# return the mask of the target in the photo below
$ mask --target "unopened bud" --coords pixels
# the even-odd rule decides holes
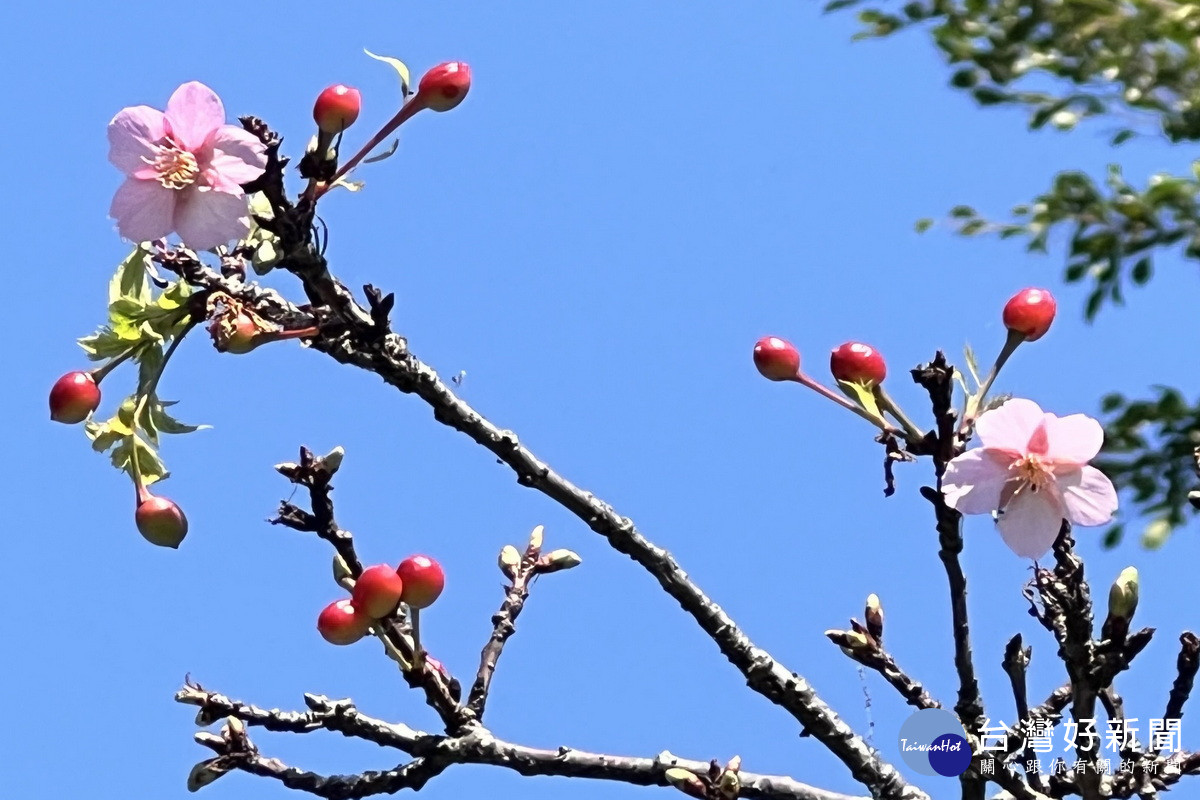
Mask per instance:
[[[343,447],[338,446],[325,455],[322,460],[327,471],[331,476],[339,470],[343,460],[345,452]]]
[[[469,91],[471,83],[471,69],[465,62],[445,62],[430,69],[420,80],[418,86],[418,95],[424,106],[434,111],[441,112],[451,110],[460,103]]]
[[[507,577],[512,578],[515,576],[517,568],[521,560],[521,555],[514,545],[505,545],[499,553],[498,564],[501,570]]]
[[[65,374],[56,381],[49,394],[50,419],[67,424],[74,424],[85,420],[98,406],[101,400],[101,393],[96,381],[90,372],[76,371]]]
[[[581,557],[573,551],[566,549],[559,549],[553,551],[540,559],[538,563],[538,571],[546,574],[573,568],[581,563]]]
[[[180,507],[169,499],[147,493],[137,506],[135,512],[135,523],[138,530],[146,540],[158,546],[173,548],[178,548],[188,531],[188,521]]]
[[[240,738],[243,738],[246,734],[245,726],[242,720],[234,716],[229,716],[226,720],[226,724],[222,730],[222,735],[228,742],[233,742]]]
[[[1025,341],[1034,341],[1040,338],[1047,332],[1053,321],[1056,313],[1056,303],[1049,290],[1034,288],[1026,288],[1014,295],[1005,305],[1002,314],[1003,323],[1011,331],[1024,337]]]
[[[1128,621],[1133,617],[1137,607],[1139,596],[1139,577],[1138,570],[1134,567],[1128,567],[1122,571],[1110,588],[1109,599],[1109,615]]]
[[[671,785],[690,796],[703,799],[706,794],[706,786],[694,773],[682,768],[675,767],[666,770],[664,774]]]
[[[737,772],[726,769],[718,778],[716,787],[720,795],[727,800],[735,800],[739,795],[741,788],[741,784]]]
[[[355,584],[355,579],[347,563],[341,555],[335,553],[332,563],[333,576],[336,583],[340,586],[348,591],[352,591]]]
[[[532,531],[529,539],[528,550],[535,552],[540,551],[543,543],[544,527],[543,525],[537,525]]]
[[[884,628],[884,612],[879,598],[877,594],[873,593],[867,597],[864,613],[868,631],[877,641],[882,641]]]
[[[832,629],[825,631],[826,637],[839,646],[846,655],[856,659],[859,653],[871,650],[871,643],[866,634],[859,631],[848,631]]]
[[[230,767],[226,765],[229,760],[219,757],[199,762],[194,765],[187,778],[187,791],[196,792],[213,782],[223,775],[230,771]]]
[[[328,87],[319,95],[315,103],[313,113],[314,119],[322,132],[335,135],[343,131],[355,122],[361,111],[361,93],[356,89],[339,83]]]

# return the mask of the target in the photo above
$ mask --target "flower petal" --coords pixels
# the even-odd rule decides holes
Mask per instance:
[[[1003,455],[975,448],[956,457],[947,464],[942,490],[948,506],[964,514],[975,514],[990,513],[998,508],[1001,492],[1008,477],[1008,468]]]
[[[263,168],[249,164],[236,157],[224,154],[216,150],[209,162],[209,167],[204,171],[205,179],[209,185],[220,190],[235,193],[241,193],[241,185],[252,182],[264,172]]]
[[[1056,465],[1084,465],[1097,455],[1103,443],[1103,429],[1098,421],[1084,414],[1076,414],[1060,417],[1048,414],[1045,423],[1048,441],[1047,460]]]
[[[177,192],[162,186],[158,181],[129,178],[118,189],[113,198],[108,215],[115,219],[120,235],[136,243],[154,240],[165,236],[174,230],[174,220]]]
[[[108,160],[116,167],[128,175],[141,168],[146,167],[145,158],[153,159],[155,152],[153,145],[165,136],[165,120],[163,112],[143,105],[123,109],[110,121],[107,131],[109,146]]]
[[[176,211],[175,228],[186,246],[195,250],[205,250],[228,243],[231,239],[240,239],[249,232],[248,206],[245,195],[212,190],[206,187],[190,189],[186,192]]]
[[[257,137],[234,125],[223,125],[212,134],[209,140],[210,146],[221,154],[231,156],[258,171],[250,177],[238,180],[239,183],[245,183],[257,177],[264,171],[267,162],[265,145]]]
[[[1007,545],[1020,557],[1037,559],[1050,549],[1060,532],[1063,518],[1063,507],[1052,492],[1023,490],[1004,510],[997,521],[1001,536]]]
[[[225,112],[222,102],[212,89],[201,83],[193,81],[181,86],[174,92],[167,104],[166,116],[171,132],[179,143],[188,151],[195,152],[202,148],[211,134],[225,124]]]
[[[1114,486],[1108,477],[1094,467],[1085,466],[1075,472],[1057,476],[1056,481],[1066,507],[1068,518],[1074,523],[1087,526],[1101,525],[1110,521],[1118,506],[1118,497]]]
[[[998,408],[987,411],[980,415],[976,422],[975,433],[983,447],[1020,454],[1024,454],[1032,436],[1044,419],[1045,414],[1037,404],[1027,399],[1014,398],[1007,401]]]

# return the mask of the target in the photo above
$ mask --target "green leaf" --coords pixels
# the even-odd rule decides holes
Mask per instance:
[[[137,408],[136,421],[138,426],[145,434],[150,443],[157,447],[159,443],[158,433],[159,433],[152,414],[152,405],[157,403],[157,398],[152,394],[144,397],[139,403]]]
[[[922,234],[929,230],[935,223],[933,219],[929,218],[923,218],[916,221],[914,225],[915,233]]]
[[[132,456],[136,448],[136,456],[137,470],[140,474],[142,482],[147,486],[165,478],[169,475],[164,464],[153,447],[135,433],[124,438],[112,452],[111,459],[113,466],[134,476],[134,460]]]
[[[398,59],[391,57],[377,55],[364,48],[364,52],[373,59],[389,64],[398,73],[401,83],[403,96],[407,97],[410,92],[410,74],[406,65]]]
[[[78,345],[82,348],[89,359],[95,361],[105,360],[123,354],[130,346],[130,341],[123,338],[109,326],[103,326],[95,333],[77,340]]]
[[[1131,271],[1131,277],[1134,283],[1139,286],[1144,285],[1151,279],[1153,270],[1150,257],[1144,257],[1136,262]]]
[[[1119,544],[1123,537],[1123,524],[1115,524],[1105,532],[1102,540],[1102,544],[1105,549],[1110,549]]]
[[[387,150],[372,156],[363,159],[362,163],[366,164],[379,162],[387,159],[394,155],[398,148],[399,144],[399,139],[394,139]]]
[[[126,299],[143,306],[151,301],[152,297],[147,272],[148,252],[138,246],[118,267],[110,283],[109,292],[110,307],[120,299]]]
[[[964,358],[975,384],[977,388],[982,386],[978,365],[973,349],[968,344],[964,346]]]
[[[85,433],[91,441],[93,449],[97,452],[105,452],[134,432],[132,428],[128,426],[116,416],[104,422],[88,421],[85,425]]]
[[[170,284],[159,296],[156,302],[158,309],[165,311],[173,311],[183,307],[192,293],[192,289],[186,282],[181,279]]]
[[[843,381],[837,381],[839,388],[866,410],[877,417],[882,418],[882,414],[875,398],[872,390],[858,383]]]
[[[157,343],[142,347],[135,357],[139,367],[138,390],[139,394],[144,394],[148,388],[156,381],[162,369],[164,353],[162,345]]]
[[[153,418],[153,423],[161,433],[170,434],[184,434],[211,428],[209,425],[192,425],[183,423],[176,419],[166,412],[165,407],[175,403],[159,401],[150,406],[150,412]]]

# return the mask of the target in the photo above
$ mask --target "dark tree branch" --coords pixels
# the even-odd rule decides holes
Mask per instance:
[[[265,730],[298,733],[327,730],[399,750],[415,758],[409,763],[385,772],[370,772],[349,776],[323,776],[290,767],[276,760],[261,758],[246,738],[240,752],[230,752],[230,743],[221,737],[202,735],[201,742],[223,756],[232,756],[237,762],[233,768],[276,779],[292,788],[335,800],[415,789],[453,764],[480,764],[502,767],[529,776],[537,775],[599,779],[643,786],[670,786],[664,772],[676,766],[700,775],[708,771],[710,762],[682,759],[665,751],[654,758],[637,758],[594,753],[563,747],[551,750],[526,747],[498,739],[478,725],[467,735],[452,737],[433,735],[363,716],[350,701],[307,695],[308,713],[261,709],[188,684],[175,696],[179,702],[200,707],[197,722],[206,726],[229,716]],[[740,771],[741,797],[775,800],[866,800],[815,788],[783,776],[764,775]]]
[[[928,392],[936,422],[937,441],[933,457],[938,480],[937,487],[921,487],[921,493],[934,507],[940,547],[939,555],[946,570],[950,590],[953,632],[955,645],[955,666],[961,680],[955,709],[967,729],[977,734],[984,711],[971,651],[967,599],[967,583],[959,558],[963,548],[960,514],[947,506],[941,490],[941,479],[947,463],[961,451],[962,445],[958,433],[957,415],[953,408],[953,368],[947,363],[943,353],[938,352],[932,362],[912,371],[913,379]]]
[[[567,480],[520,443],[515,433],[495,426],[462,400],[432,370],[409,351],[406,340],[393,333],[380,336],[373,319],[353,299],[344,286],[333,280],[323,266],[292,270],[329,305],[346,330],[333,334],[325,329],[310,345],[338,361],[372,372],[402,392],[415,394],[432,407],[436,420],[464,433],[513,469],[520,484],[538,490],[584,521],[613,547],[645,568],[713,640],[726,658],[743,674],[749,687],[789,712],[851,770],[852,775],[875,795],[890,800],[912,800],[926,795],[911,785],[825,703],[803,677],[791,671],[751,641],[735,622],[689,578],[669,553],[645,538],[632,522],[603,501]],[[299,310],[272,290],[223,276],[205,265],[176,251],[171,258],[159,257],[160,262],[200,288],[219,289],[251,305],[257,313],[270,320],[295,317]]]
[[[1002,662],[1002,668],[1008,676],[1014,697],[1019,724],[1031,724],[1027,690],[1026,675],[1032,653],[1032,647],[1023,647],[1022,635],[1016,634],[1007,644]],[[1039,792],[1044,794],[1049,791],[1049,782],[1047,776],[1026,771],[1026,781]],[[1037,759],[1037,754],[1028,743],[1021,757],[1026,761]]]
[[[325,458],[317,457],[305,447],[300,447],[299,463],[284,463],[276,466],[276,470],[293,484],[307,488],[309,492],[312,513],[305,512],[287,501],[281,503],[279,513],[273,524],[282,524],[297,530],[312,532],[332,545],[347,566],[352,576],[356,578],[362,573],[363,567],[355,552],[352,535],[338,527],[334,515],[330,481],[337,470],[337,465],[330,465]]]
[[[1182,719],[1184,707],[1190,696],[1198,669],[1200,669],[1200,638],[1188,630],[1180,636],[1181,648],[1177,661],[1177,675],[1170,692],[1163,719]]]
[[[972,655],[967,600],[967,584],[960,560],[963,544],[961,528],[962,516],[947,505],[942,490],[942,477],[949,461],[963,450],[963,442],[959,435],[958,417],[953,407],[954,376],[953,369],[939,350],[931,363],[912,370],[913,380],[928,392],[936,424],[936,438],[931,449],[937,478],[937,487],[921,487],[921,493],[934,507],[939,543],[939,557],[943,563],[949,584],[954,645],[954,664],[959,677],[959,688],[955,711],[969,734],[979,736],[985,713]],[[969,770],[960,778],[963,800],[982,800],[987,783]]]

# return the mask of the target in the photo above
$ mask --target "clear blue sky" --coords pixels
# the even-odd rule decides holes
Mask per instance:
[[[815,3],[233,3],[183,7],[133,0],[117,4],[14,4],[0,38],[6,82],[4,135],[8,267],[4,573],[5,797],[182,798],[188,767],[208,752],[191,742],[193,711],[171,701],[186,672],[209,687],[262,705],[299,708],[304,691],[354,697],[365,712],[431,730],[437,721],[372,643],[334,649],[316,636],[315,613],[335,597],[326,545],[264,523],[291,488],[270,469],[304,445],[348,451],[337,486],[338,515],[370,562],[426,551],[446,564],[449,588],[425,620],[428,647],[460,675],[473,669],[501,593],[495,552],[544,522],[549,545],[577,549],[584,566],[538,582],[499,671],[487,721],[500,737],[650,757],[663,749],[697,759],[741,754],[747,767],[851,792],[849,774],[783,712],[757,697],[651,578],[460,435],[435,423],[425,405],[290,342],[241,357],[219,356],[199,337],[184,346],[161,386],[183,419],[215,428],[168,443],[169,491],[188,511],[193,531],[178,553],[150,548],[134,530],[129,482],[90,451],[81,431],[47,422],[44,396],[55,376],[85,363],[73,340],[101,322],[107,277],[127,251],[104,216],[120,175],[106,162],[105,123],[124,105],[161,105],[179,83],[198,78],[219,91],[230,113],[264,116],[297,155],[310,135],[312,98],[330,82],[357,84],[367,99],[352,141],[389,116],[398,98],[393,75],[361,49],[404,57],[416,72],[447,58],[469,60],[476,78],[469,99],[452,114],[422,116],[406,128],[398,157],[362,170],[366,191],[327,198],[333,268],[353,287],[370,282],[398,293],[395,321],[420,356],[448,376],[466,370],[465,397],[577,483],[598,493],[674,554],[756,641],[809,678],[843,717],[865,730],[864,688],[854,665],[821,636],[881,594],[893,653],[942,700],[954,699],[946,590],[928,505],[915,494],[930,465],[901,468],[897,497],[883,499],[878,451],[864,423],[797,387],[768,384],[750,366],[751,344],[769,332],[791,338],[822,377],[829,347],[854,337],[876,344],[890,360],[892,393],[917,417],[928,418],[906,368],[969,339],[987,358],[1001,343],[1000,304],[1022,285],[1051,285],[1061,300],[1061,317],[1048,337],[1019,353],[999,385],[1059,413],[1096,410],[1101,392],[1173,382],[1195,390],[1195,314],[1200,295],[1193,268],[1165,261],[1152,285],[1090,327],[1079,321],[1084,290],[1060,288],[1061,255],[1029,257],[1015,244],[913,234],[913,221],[966,201],[995,214],[1043,189],[1056,168],[1100,170],[1111,156],[1101,132],[1027,134],[1019,112],[982,111],[944,85],[948,73],[923,37],[851,45],[852,18],[820,16]],[[1083,531],[1080,545],[1101,588],[1130,562],[1143,570],[1141,621],[1161,634],[1119,684],[1132,717],[1161,716],[1181,629],[1197,622],[1190,588],[1200,542],[1187,531],[1160,553],[1101,552],[1097,535]],[[966,526],[976,653],[992,719],[1014,717],[999,663],[1004,642],[1018,630],[1035,646],[1030,693],[1039,699],[1063,679],[1051,640],[1026,613],[1019,591],[1029,572],[981,519]],[[628,798],[658,791],[455,767],[428,786],[423,797]],[[400,757],[332,735],[258,735],[262,752],[319,772],[388,768]],[[867,677],[876,742],[891,756],[906,709],[884,683]],[[1120,152],[1131,176],[1188,168],[1188,151],[1133,145]],[[276,784],[238,774],[204,790],[216,800],[269,800],[291,796]],[[1184,720],[1184,746],[1200,745]],[[270,281],[300,298],[291,280]]]

